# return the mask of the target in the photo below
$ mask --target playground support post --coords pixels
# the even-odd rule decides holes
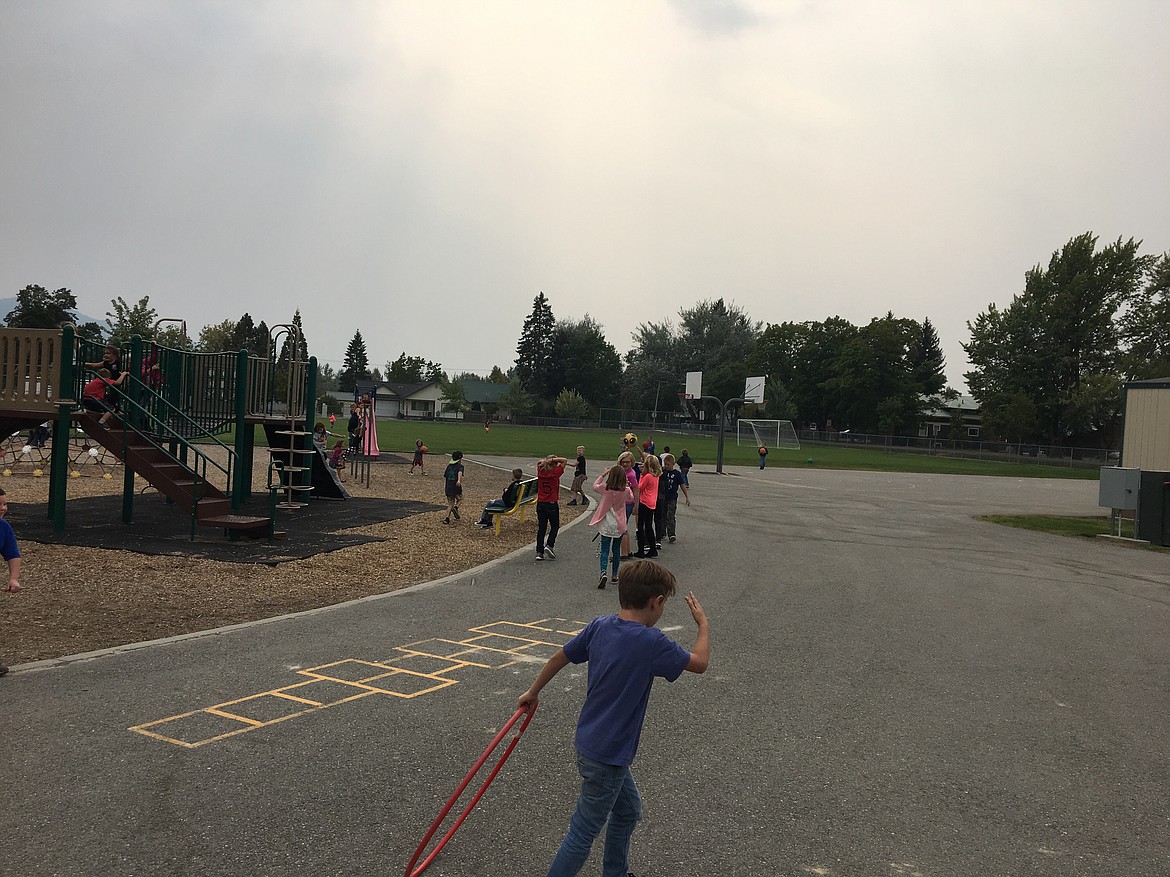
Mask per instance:
[[[61,334],[59,382],[56,389],[58,403],[58,413],[53,429],[50,476],[49,514],[54,532],[63,532],[65,528],[65,515],[69,469],[69,444],[73,403],[75,370],[74,363],[76,342],[74,327],[66,323]]]
[[[742,398],[735,398],[729,399],[724,402],[713,396],[703,395],[700,399],[713,401],[719,404],[720,408],[720,412],[717,445],[717,458],[716,471],[719,475],[723,473],[723,458],[725,437],[726,415],[727,406],[736,403],[742,404],[746,401]]]
[[[235,402],[235,442],[236,465],[231,494],[231,506],[233,511],[238,510],[243,502],[250,494],[254,447],[254,437],[255,427],[247,424],[246,419],[248,403],[248,376],[249,354],[247,349],[240,349],[237,354]]]
[[[124,405],[120,417],[122,421],[123,447],[125,447],[125,438],[131,419],[137,420],[138,386],[136,380],[124,381],[118,392],[126,397],[131,404]],[[128,524],[132,522],[135,491],[135,473],[127,461],[123,452],[124,483],[123,487],[122,522]],[[137,377],[141,372],[143,344],[141,336],[135,333],[131,340],[131,351],[130,364],[125,370],[133,377]]]
[[[312,436],[316,411],[317,362],[316,356],[310,356],[307,363],[306,390],[304,403],[305,407],[305,414],[303,430],[306,434],[301,440],[304,450],[313,449]],[[312,483],[312,462],[311,458],[305,472],[301,473],[301,482],[303,486],[310,487]],[[292,399],[291,378],[292,371],[290,367],[290,386],[288,396]],[[315,450],[313,456],[317,456]]]

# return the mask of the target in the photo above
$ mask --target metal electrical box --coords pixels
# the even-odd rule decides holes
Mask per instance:
[[[1099,506],[1112,509],[1125,510],[1137,510],[1138,501],[1141,471],[1136,468],[1100,467]]]
[[[1170,546],[1170,472],[1142,471],[1140,479],[1139,500],[1135,523],[1135,538],[1149,541],[1153,545]]]

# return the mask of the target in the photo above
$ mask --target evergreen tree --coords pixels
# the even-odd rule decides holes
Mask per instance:
[[[230,350],[248,349],[252,353],[262,352],[255,347],[256,339],[256,327],[250,314],[245,312],[235,325],[230,341]]]
[[[944,371],[945,359],[937,333],[928,317],[922,323],[916,338],[911,342],[908,353],[911,378],[918,386],[922,394],[930,396],[941,392],[947,383]]]
[[[308,358],[308,349],[307,342],[304,336],[299,309],[294,312],[292,323],[293,327],[284,338],[278,358],[278,368],[287,368],[294,338],[298,340],[298,346],[297,357],[298,361],[307,362]]]
[[[347,347],[342,369],[337,376],[340,392],[353,392],[356,387],[356,382],[360,380],[369,380],[371,376],[368,366],[368,357],[365,345],[359,329]]]
[[[517,356],[515,367],[516,375],[527,392],[543,399],[551,399],[559,388],[552,386],[554,380],[555,319],[550,305],[544,293],[540,292],[534,300],[532,312],[525,320],[516,350]]]
[[[249,350],[258,355],[265,358],[269,357],[271,353],[271,344],[270,331],[265,321],[262,320],[256,327],[251,345],[247,345]]]

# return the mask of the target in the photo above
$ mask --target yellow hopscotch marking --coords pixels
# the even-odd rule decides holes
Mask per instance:
[[[169,744],[192,749],[377,694],[407,701],[458,684],[459,680],[444,675],[462,669],[498,670],[523,662],[542,660],[527,652],[535,648],[559,648],[586,624],[561,618],[551,618],[528,622],[499,621],[467,629],[473,636],[462,639],[431,638],[393,647],[391,657],[375,662],[350,657],[295,671],[305,680],[129,727],[129,731]],[[306,707],[271,719],[260,719],[238,714],[269,697]],[[444,666],[427,673],[394,665],[395,660],[402,663],[437,662]],[[328,686],[342,686],[332,691],[340,697],[330,697]],[[239,726],[222,731],[225,721]],[[316,686],[327,686],[317,691],[306,690]],[[344,678],[351,673],[362,674],[354,678]]]

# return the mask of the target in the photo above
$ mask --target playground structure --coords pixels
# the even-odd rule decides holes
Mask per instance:
[[[189,516],[192,539],[198,526],[220,528],[236,539],[242,534],[275,536],[273,510],[266,518],[237,513],[251,496],[256,424],[263,426],[270,437],[269,491],[283,491],[288,498],[305,496],[314,489],[313,472],[325,462],[311,447],[310,431],[317,370],[316,358],[297,359],[301,344],[297,325],[274,325],[267,351],[206,353],[164,347],[135,336],[120,352],[125,378],[114,401],[102,404],[113,415],[107,427],[99,423],[100,414],[79,409],[83,386],[95,375],[85,364],[101,361],[103,344],[77,337],[71,324],[55,330],[0,328],[0,436],[31,430],[28,445],[17,440],[23,457],[26,447],[48,461],[49,489],[48,515],[56,532],[64,531],[68,476],[76,469],[77,442],[69,441],[76,428],[82,432],[84,453],[104,460],[111,456],[123,464],[122,522],[132,522],[136,473]],[[281,342],[290,355],[277,361]]]

